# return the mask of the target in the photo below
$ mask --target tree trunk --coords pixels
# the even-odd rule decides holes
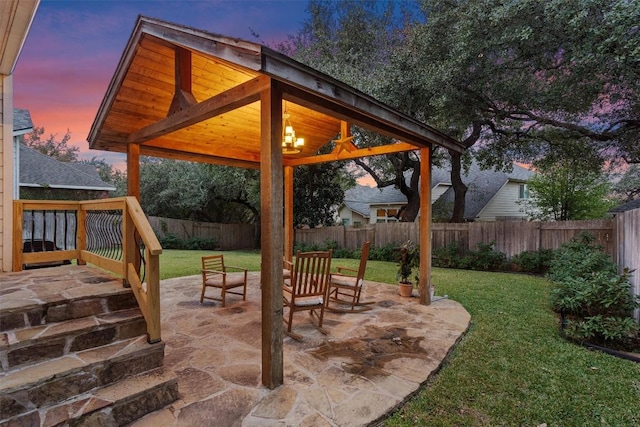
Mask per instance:
[[[465,221],[464,215],[466,200],[466,193],[468,188],[461,179],[462,171],[461,160],[462,154],[453,151],[449,151],[451,158],[451,179],[455,197],[454,200],[454,204],[452,216],[450,222],[455,223],[461,223]]]
[[[467,187],[462,180],[462,154],[451,150],[449,152],[451,159],[451,175],[452,187],[454,191],[454,204],[452,216],[450,222],[455,223],[461,223],[465,221],[464,213],[465,211],[466,197]],[[482,128],[482,123],[478,121],[474,121],[472,124],[471,133],[462,142],[465,148],[467,149],[471,147],[480,139]]]

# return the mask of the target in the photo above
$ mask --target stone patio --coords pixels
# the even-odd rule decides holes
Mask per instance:
[[[300,343],[285,335],[284,346],[284,385],[272,391],[261,385],[261,359],[260,286],[259,273],[250,273],[247,301],[237,296],[227,297],[227,307],[223,308],[216,302],[199,303],[201,276],[191,276],[161,281],[162,311],[162,340],[166,343],[164,367],[177,373],[181,398],[169,407],[146,416],[134,423],[134,427],[191,426],[359,426],[368,425],[383,418],[403,403],[438,370],[444,359],[468,328],[470,316],[460,304],[448,299],[438,299],[429,307],[418,305],[418,298],[400,298],[394,285],[365,282],[364,299],[375,301],[372,311],[349,314],[326,312],[324,325],[329,335],[322,335],[312,323],[308,313],[298,313],[294,319],[294,332],[305,336]]]

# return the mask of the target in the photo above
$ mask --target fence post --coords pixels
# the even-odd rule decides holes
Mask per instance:
[[[86,230],[86,211],[83,206],[79,204],[76,213],[77,211],[77,227],[76,244],[79,257],[76,261],[78,265],[85,265],[86,263],[82,258],[82,251],[86,250],[87,241]]]
[[[22,245],[23,237],[23,216],[24,212],[23,208],[23,204],[20,200],[15,200],[13,206],[13,219],[14,223],[13,234],[13,262],[12,269],[14,272],[22,270],[23,258],[22,256],[23,252],[23,243]]]

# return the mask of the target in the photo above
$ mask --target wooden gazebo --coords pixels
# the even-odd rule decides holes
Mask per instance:
[[[345,84],[264,46],[141,16],[137,22],[100,107],[88,137],[90,148],[127,153],[128,193],[139,198],[139,156],[144,155],[259,169],[261,177],[262,317],[262,382],[272,389],[283,383],[282,258],[291,258],[293,249],[293,171],[295,166],[420,149],[422,158],[420,235],[421,257],[420,294],[422,303],[429,304],[430,252],[430,170],[432,145],[436,144],[461,153],[462,145],[439,131],[402,114]],[[352,123],[391,137],[397,142],[387,146],[359,149],[349,139]],[[285,109],[298,136],[306,141],[298,154],[283,154],[283,116]],[[337,142],[335,150],[328,155],[316,155],[319,149],[332,140]]]

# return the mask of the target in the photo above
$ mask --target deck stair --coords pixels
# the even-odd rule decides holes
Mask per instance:
[[[163,370],[164,342],[148,344],[146,333],[146,324],[130,289],[123,288],[121,281],[90,267],[72,265],[15,273],[3,274],[0,278],[0,426],[27,425],[33,426],[84,425],[126,425],[146,414],[166,406],[178,398],[177,380],[174,374]],[[61,276],[60,269],[66,269],[65,274]]]

